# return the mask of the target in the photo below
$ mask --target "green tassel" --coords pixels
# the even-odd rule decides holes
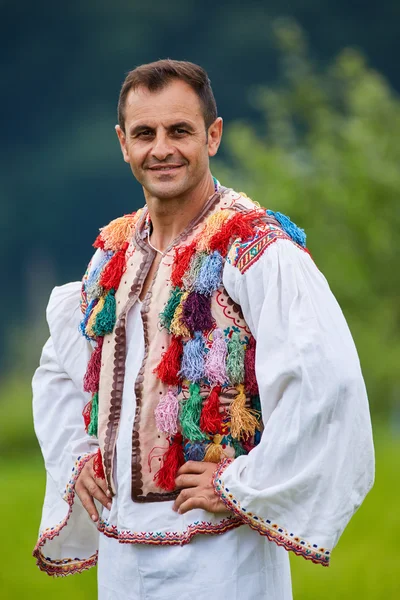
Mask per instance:
[[[96,436],[97,438],[98,430],[98,394],[97,392],[93,395],[91,405],[90,422],[88,428],[88,434],[91,436]]]
[[[176,309],[180,303],[183,294],[183,290],[177,286],[172,289],[167,303],[164,309],[159,316],[161,325],[165,328],[170,332],[171,323],[175,313]]]
[[[239,333],[234,332],[228,343],[228,353],[226,363],[226,369],[227,375],[230,381],[231,385],[235,386],[243,383],[245,372],[244,365],[245,349],[243,344],[241,343]]]
[[[246,451],[237,439],[231,437],[230,442],[233,447],[235,451],[235,458],[242,455],[246,455],[247,453]]]
[[[200,386],[196,383],[191,383],[189,389],[190,396],[182,405],[180,415],[180,421],[182,433],[183,436],[192,442],[208,440],[208,436],[203,433],[200,428],[200,418],[203,402],[203,400],[200,394]]]
[[[115,325],[116,319],[116,311],[115,290],[111,289],[105,298],[104,306],[97,316],[93,328],[93,332],[96,336],[101,337],[105,336],[107,334],[112,332]]]

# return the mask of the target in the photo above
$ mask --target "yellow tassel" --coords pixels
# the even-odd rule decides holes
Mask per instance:
[[[104,249],[116,251],[120,250],[125,242],[129,242],[132,235],[133,229],[140,215],[140,211],[139,211],[133,215],[127,215],[118,218],[110,222],[108,225],[101,229],[101,238],[104,243]]]
[[[238,439],[242,436],[253,436],[259,427],[259,423],[256,417],[256,412],[250,409],[246,408],[245,404],[246,402],[246,397],[244,391],[244,384],[239,384],[236,389],[238,390],[238,394],[233,401],[230,407],[231,423],[231,434],[233,438]]]
[[[98,314],[102,309],[104,305],[105,300],[105,296],[101,296],[97,304],[93,310],[88,320],[86,327],[86,332],[90,337],[94,337],[93,327],[96,320],[96,318]]]
[[[190,337],[190,332],[186,326],[182,321],[183,304],[188,296],[190,291],[185,291],[182,295],[180,302],[175,311],[171,323],[170,330],[171,334],[177,336],[186,337]]]
[[[197,248],[198,251],[205,251],[209,250],[209,243],[214,234],[216,234],[221,228],[223,224],[231,215],[231,211],[226,209],[218,211],[210,216],[206,221],[205,227],[201,233]]]
[[[204,459],[205,462],[211,462],[216,463],[220,462],[223,457],[223,449],[221,445],[222,436],[218,434],[213,437],[213,442],[207,448],[206,453]]]

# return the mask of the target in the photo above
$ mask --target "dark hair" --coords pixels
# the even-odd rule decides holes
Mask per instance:
[[[118,103],[118,119],[121,129],[125,132],[125,108],[127,95],[131,89],[136,89],[141,86],[147,88],[151,92],[161,91],[168,83],[175,79],[184,81],[195,91],[201,102],[206,129],[214,122],[217,117],[217,108],[210,81],[206,72],[203,68],[193,63],[185,61],[178,61],[169,59],[165,59],[151,63],[142,65],[129,72],[122,86]]]

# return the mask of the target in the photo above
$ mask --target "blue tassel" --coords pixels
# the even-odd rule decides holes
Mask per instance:
[[[186,461],[192,460],[193,461],[203,461],[205,456],[206,446],[204,442],[193,442],[195,443],[188,442],[185,446],[184,450],[185,456]]]
[[[213,253],[208,256],[204,261],[194,284],[194,290],[204,295],[210,295],[220,287],[222,278],[223,262],[221,254],[215,250]]]
[[[98,298],[94,298],[89,304],[87,308],[83,319],[82,320],[79,325],[79,329],[81,333],[87,340],[91,341],[93,338],[87,335],[86,331],[86,327],[91,314],[93,310],[99,301]]]
[[[205,347],[201,332],[196,332],[194,339],[188,341],[184,347],[180,373],[179,374],[188,380],[195,383],[200,381],[204,376],[204,369]]]
[[[275,218],[279,223],[284,231],[291,237],[293,241],[302,246],[306,248],[306,235],[303,229],[299,228],[296,224],[291,221],[289,217],[279,212],[275,212],[271,210],[266,210],[267,214]]]
[[[98,265],[91,271],[85,284],[86,293],[89,301],[101,295],[102,290],[99,285],[99,281],[101,276],[102,271],[113,255],[113,251],[105,251]]]

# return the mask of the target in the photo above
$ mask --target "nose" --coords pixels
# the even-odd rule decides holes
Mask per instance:
[[[173,148],[166,132],[159,131],[154,139],[153,145],[151,151],[151,155],[158,160],[161,161],[165,160],[167,157],[173,154]]]

